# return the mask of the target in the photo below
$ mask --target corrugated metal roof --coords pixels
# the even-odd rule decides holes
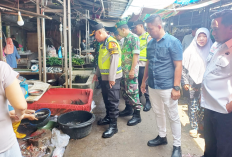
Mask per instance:
[[[125,10],[129,2],[129,0],[105,0],[103,1],[106,12],[106,16],[110,17],[119,18],[121,17]]]

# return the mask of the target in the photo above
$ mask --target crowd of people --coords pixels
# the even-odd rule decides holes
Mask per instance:
[[[181,125],[178,112],[178,100],[181,95],[181,88],[188,101],[188,112],[191,129],[189,132],[190,136],[197,137],[199,129],[204,131],[205,146],[204,157],[227,157],[232,156],[232,152],[231,148],[232,142],[232,84],[231,64],[232,58],[232,22],[231,18],[232,14],[232,10],[223,10],[212,15],[211,32],[206,28],[198,26],[193,26],[192,33],[184,37],[182,43],[176,38],[165,31],[162,23],[162,18],[158,15],[152,15],[144,21],[136,21],[130,29],[126,20],[119,21],[115,26],[117,30],[114,34],[114,37],[106,31],[102,24],[97,24],[94,28],[94,33],[96,40],[100,43],[97,72],[94,79],[101,78],[101,84],[102,94],[106,110],[106,116],[98,121],[98,125],[105,125],[109,124],[109,128],[102,135],[103,138],[109,138],[118,132],[117,121],[117,117],[133,116],[126,124],[132,126],[136,125],[142,121],[140,110],[148,111],[152,108],[155,114],[158,133],[157,137],[149,141],[147,145],[151,147],[167,144],[166,121],[166,114],[168,115],[173,137],[173,148],[172,157],[181,157]],[[118,108],[120,96],[120,89],[125,102],[125,109],[120,112]],[[145,105],[141,104],[140,99],[143,92],[146,99]],[[144,26],[145,22],[147,25],[147,33]],[[214,37],[212,40],[211,35]]]
[[[212,15],[211,29],[215,40],[213,44],[210,37],[210,31],[206,28],[201,28],[195,27],[192,34],[187,36],[182,43],[176,38],[168,33],[166,33],[162,24],[162,18],[158,15],[152,15],[145,20],[147,27],[146,33],[143,21],[138,21],[134,23],[132,29],[134,33],[132,33],[125,20],[119,21],[115,26],[117,30],[114,34],[115,38],[109,35],[102,24],[97,24],[94,28],[93,34],[98,42],[98,57],[96,74],[94,80],[101,79],[101,88],[106,110],[106,116],[98,121],[97,125],[109,125],[108,129],[102,134],[102,138],[109,138],[118,132],[117,121],[118,117],[133,116],[126,124],[132,126],[139,124],[142,120],[140,112],[142,108],[145,112],[152,108],[155,114],[158,134],[154,139],[148,141],[147,145],[153,147],[167,144],[166,115],[168,116],[172,132],[173,140],[173,146],[172,157],[182,157],[181,142],[181,125],[178,110],[178,100],[181,95],[181,84],[184,91],[189,94],[188,101],[188,110],[191,129],[189,133],[192,137],[196,137],[199,129],[203,126],[205,145],[204,157],[228,157],[232,156],[232,133],[232,76],[231,72],[232,64],[232,10],[223,10]],[[36,118],[29,115],[35,111],[26,111],[27,104],[20,88],[17,78],[18,74],[13,71],[14,65],[0,61],[0,124],[5,127],[0,128],[0,157],[10,156],[21,157],[20,150],[11,123],[15,121],[18,125],[22,118]],[[11,38],[8,37],[6,46],[4,50],[6,56],[15,55],[10,60],[17,59],[17,49]],[[125,101],[125,109],[120,112],[118,107],[120,98],[120,90]],[[140,100],[143,92],[147,102],[143,105]],[[9,113],[8,106],[9,102],[15,110]]]

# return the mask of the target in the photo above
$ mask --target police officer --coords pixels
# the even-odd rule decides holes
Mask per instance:
[[[109,128],[103,133],[102,137],[105,138],[109,138],[111,137],[118,132],[117,125],[117,118],[119,114],[119,109],[118,109],[120,97],[120,83],[122,75],[121,60],[121,52],[120,47],[118,43],[114,38],[107,34],[102,24],[98,24],[94,27],[95,33],[95,37],[99,43],[100,42],[101,42],[98,59],[98,64],[97,73],[94,77],[95,82],[97,79],[97,74],[101,75],[102,81],[102,82],[101,86],[103,99],[105,104],[106,112],[106,116],[98,121],[98,125],[105,125],[109,124]]]
[[[139,65],[139,74],[138,78],[139,88],[139,95],[141,98],[142,94],[140,86],[141,88],[141,86],[144,73],[145,67],[147,60],[147,46],[148,42],[152,39],[148,32],[146,32],[144,26],[144,22],[141,20],[135,21],[132,27],[135,34],[139,36],[140,42],[140,48]],[[146,99],[146,103],[144,107],[143,111],[147,112],[148,111],[151,109],[151,104],[149,99],[148,86],[147,84],[146,87],[146,93],[144,93],[144,95]]]

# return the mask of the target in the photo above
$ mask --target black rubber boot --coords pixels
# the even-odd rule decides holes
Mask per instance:
[[[129,126],[133,126],[141,122],[140,110],[134,110],[133,116],[131,120],[128,121],[127,125]]]
[[[97,124],[100,125],[105,125],[110,124],[110,119],[108,115],[107,114],[104,118],[99,120]]]
[[[149,99],[147,97],[146,100],[146,105],[145,103],[143,111],[147,112],[148,111],[151,109],[151,103]]]
[[[132,116],[133,114],[133,110],[131,105],[127,104],[126,105],[126,106],[124,110],[120,112],[119,113],[119,117],[121,117]]]
[[[110,121],[109,128],[103,133],[102,137],[105,138],[110,138],[111,137],[118,132],[117,123],[117,119],[116,118],[114,119],[110,119]]]

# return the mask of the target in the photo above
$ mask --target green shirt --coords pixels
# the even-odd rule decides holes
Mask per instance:
[[[133,59],[133,55],[136,54],[140,54],[140,42],[139,37],[135,34],[131,32],[127,35],[128,36],[124,38],[124,42],[121,50],[122,52],[122,63],[123,77],[128,77],[129,73],[131,69]],[[138,77],[139,67],[139,58],[137,64],[135,67],[135,77]]]

